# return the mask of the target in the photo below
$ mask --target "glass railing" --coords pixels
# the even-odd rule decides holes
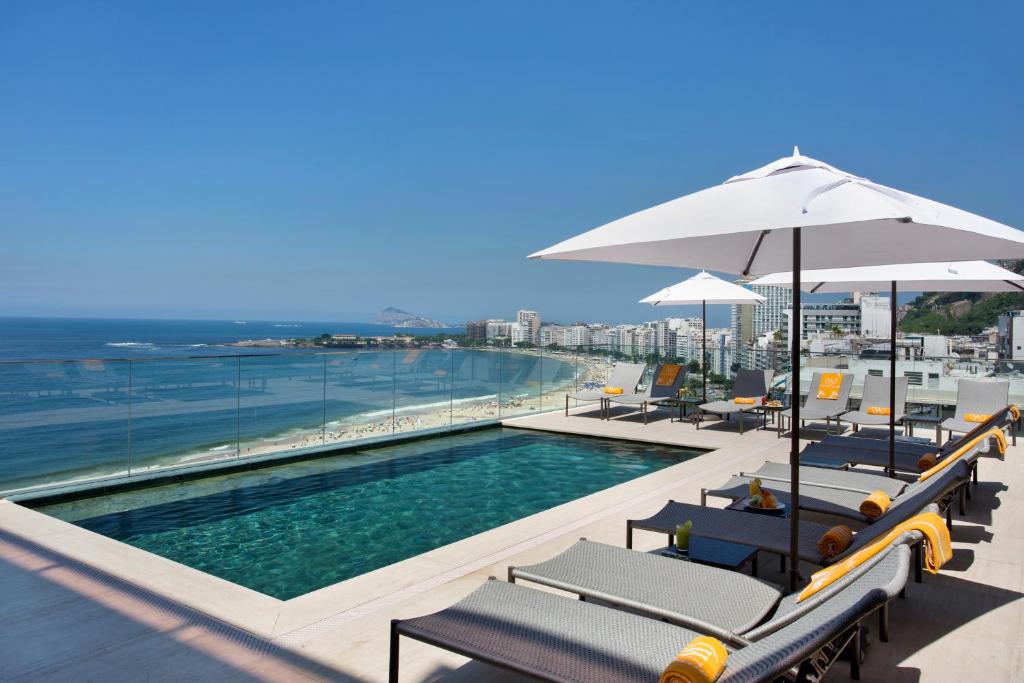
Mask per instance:
[[[369,349],[158,359],[0,362],[0,494],[42,486],[143,475],[163,469],[306,450],[328,450],[337,445],[564,409],[568,392],[605,385],[615,362],[646,362],[641,388],[649,386],[657,363],[677,362],[689,369],[681,395],[700,398],[703,393],[699,348],[665,352],[653,346],[590,345],[570,347],[510,348],[505,347]],[[918,413],[955,405],[958,380],[984,377],[1008,380],[1010,401],[1024,403],[1024,363],[939,357],[898,360],[897,374],[909,378],[909,401]],[[748,348],[708,343],[707,399],[730,396],[736,371],[741,367],[774,371],[772,397],[790,403],[789,353],[780,345]],[[834,369],[854,374],[853,405],[859,401],[865,376],[890,372],[887,358],[805,352],[801,358],[799,392],[805,396],[815,370]]]

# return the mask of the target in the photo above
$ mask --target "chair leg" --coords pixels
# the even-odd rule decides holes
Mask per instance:
[[[389,667],[389,683],[398,683],[399,677],[399,635],[397,631],[398,620],[392,620],[390,628],[390,644]]]
[[[570,395],[566,394],[565,401],[565,416],[568,417],[569,403],[569,396]]]
[[[921,583],[923,579],[922,569],[923,563],[922,543],[919,542],[913,545],[914,583]]]
[[[626,541],[626,549],[632,549],[633,537],[633,520],[627,520]]]
[[[888,625],[889,617],[889,606],[886,601],[879,610],[879,640],[882,642],[889,642],[889,637]]]
[[[860,680],[861,668],[861,661],[863,656],[861,627],[859,622],[855,625],[855,629],[851,645],[852,653],[850,667],[850,676],[852,680]]]

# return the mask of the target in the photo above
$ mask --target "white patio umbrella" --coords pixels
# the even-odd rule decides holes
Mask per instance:
[[[763,274],[791,268],[796,274],[793,286],[794,308],[799,307],[799,273],[802,267],[828,268],[886,264],[903,261],[926,262],[950,259],[1005,258],[1024,257],[1024,234],[1015,229],[953,207],[883,186],[800,154],[796,148],[792,155],[714,186],[622,218],[532,254],[530,258],[591,261],[701,268],[744,275]],[[792,517],[790,583],[794,589],[798,580],[797,543],[799,527],[799,436],[793,430],[790,452],[793,506]],[[799,367],[799,337],[792,334],[791,361],[795,373]],[[794,401],[793,424],[799,424],[799,401]]]
[[[897,314],[897,291],[958,292],[1024,292],[1024,276],[984,261],[961,262],[916,263],[848,268],[805,270],[800,275],[802,289],[810,293],[827,293],[857,291],[875,291],[887,286],[890,291],[890,373],[889,475],[895,477],[895,401]],[[752,281],[750,285],[761,285],[791,287],[794,280],[792,271],[767,275]]]
[[[706,401],[707,365],[706,346],[706,311],[707,303],[729,304],[759,304],[765,298],[742,286],[721,279],[709,273],[703,271],[688,279],[666,288],[641,300],[640,303],[647,303],[656,306],[702,304],[702,398]]]

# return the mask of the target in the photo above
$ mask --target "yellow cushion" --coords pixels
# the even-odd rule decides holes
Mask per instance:
[[[718,639],[708,636],[701,636],[692,640],[677,654],[675,659],[667,666],[659,679],[659,683],[712,683],[718,679],[725,667],[728,653],[725,647]]]
[[[993,437],[996,440],[998,449],[1001,455],[1005,454],[1007,446],[1005,435],[1000,428],[992,427],[986,432],[975,437],[945,458],[922,473],[919,477],[919,481],[923,481],[940,472],[953,463],[960,457],[968,453],[976,446],[983,441]],[[919,468],[927,456],[922,456],[918,463]]]
[[[836,400],[839,398],[843,377],[843,373],[822,373],[818,387],[817,398],[825,400]]]
[[[605,394],[614,395],[620,395],[624,393],[624,390],[620,387],[605,386],[604,391]]]
[[[859,511],[867,518],[874,520],[882,516],[887,510],[891,503],[891,499],[884,491],[876,490],[866,497],[859,507]]]
[[[744,405],[754,405],[756,402],[756,398],[746,397],[734,397],[734,403]]]
[[[682,366],[678,364],[665,364],[662,367],[655,381],[656,386],[672,386],[674,383],[682,368]]]
[[[867,408],[867,414],[871,415],[884,416],[888,416],[890,413],[890,408],[888,407],[871,406]]]
[[[844,525],[837,525],[826,531],[817,543],[817,548],[822,557],[828,559],[835,557],[844,551],[853,542],[853,533],[851,529]]]
[[[967,413],[964,418],[965,422],[978,423],[983,423],[991,418],[991,414],[971,413]]]
[[[1019,421],[1021,417],[1021,412],[1018,406],[1014,404],[1009,406],[1009,409],[1014,421]]]

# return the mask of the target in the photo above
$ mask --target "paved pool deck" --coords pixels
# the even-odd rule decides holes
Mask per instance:
[[[646,517],[670,499],[699,503],[701,487],[720,483],[736,471],[788,458],[788,441],[767,430],[739,433],[730,423],[713,423],[697,431],[692,424],[673,422],[662,412],[646,427],[638,418],[623,415],[607,422],[585,408],[566,418],[560,411],[506,420],[510,426],[714,449],[705,455],[350,580],[288,601],[279,601],[8,502],[0,502],[0,660],[0,681],[63,681],[67,680],[386,681],[390,619],[422,615],[452,604],[491,576],[504,577],[509,564],[528,564],[556,554],[582,537],[622,546],[626,519]],[[908,599],[893,603],[890,643],[873,643],[861,675],[864,681],[935,681],[969,677],[977,681],[1018,681],[1024,661],[1024,503],[1013,495],[1024,489],[1024,446],[1011,447],[1004,460],[983,458],[979,470],[981,480],[965,518],[955,517],[953,561],[938,575],[908,587]],[[402,639],[402,681],[519,680],[514,677],[429,646]],[[761,554],[761,577],[781,581],[776,558]],[[663,543],[662,536],[637,532],[636,548],[651,549]],[[840,663],[828,680],[848,680],[846,667]]]

